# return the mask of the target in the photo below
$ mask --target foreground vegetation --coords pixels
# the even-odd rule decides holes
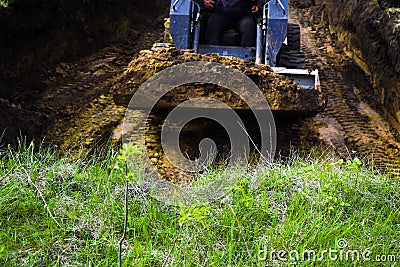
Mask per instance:
[[[8,7],[10,1],[8,0],[0,0],[0,7]]]
[[[150,193],[136,184],[135,179],[146,174],[138,155],[136,168],[127,175],[123,167],[121,156],[111,149],[97,157],[81,156],[79,160],[71,160],[66,156],[61,158],[45,148],[34,153],[34,146],[22,144],[18,151],[7,150],[1,153],[0,170],[0,266],[117,266],[119,241],[123,234],[125,213],[124,200],[125,180],[129,177],[129,212],[122,252],[123,266],[285,266],[296,261],[296,266],[330,265],[335,266],[394,266],[400,263],[400,185],[397,179],[392,179],[369,168],[356,158],[350,161],[334,160],[326,156],[301,158],[294,155],[287,162],[277,162],[256,168],[242,167],[229,171],[238,177],[237,183],[229,186],[227,195],[211,203],[177,207],[167,205],[154,199]],[[200,176],[203,182],[227,175],[227,170],[210,169]]]

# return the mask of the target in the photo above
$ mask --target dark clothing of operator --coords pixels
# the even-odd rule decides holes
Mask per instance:
[[[252,13],[256,13],[258,9],[251,0],[203,0],[207,10],[212,11],[212,12],[208,22],[206,34],[206,43],[212,45],[218,45],[222,33],[230,29],[235,29],[239,31],[241,36],[241,46],[246,47],[251,47],[255,46],[256,40],[256,22]]]

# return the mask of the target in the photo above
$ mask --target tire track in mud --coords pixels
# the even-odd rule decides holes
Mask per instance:
[[[303,9],[292,8],[292,19],[302,24],[302,48],[307,57],[307,66],[320,69],[321,90],[327,95],[328,100],[326,109],[313,119],[300,120],[276,125],[279,135],[283,136],[278,146],[283,154],[288,154],[291,148],[300,149],[307,149],[315,144],[314,131],[326,143],[331,145],[345,156],[354,157],[353,150],[362,158],[373,159],[378,167],[392,169],[393,173],[400,175],[400,140],[382,116],[377,103],[373,102],[373,89],[365,75],[352,60],[345,56],[335,39],[329,32],[329,27],[324,21],[323,8],[312,7]],[[109,46],[93,54],[70,63],[59,64],[55,69],[49,70],[44,80],[47,89],[40,93],[40,97],[31,97],[32,93],[26,91],[21,95],[15,97],[14,102],[28,105],[46,114],[53,120],[40,134],[53,144],[69,149],[78,145],[91,149],[100,140],[107,140],[123,117],[125,109],[114,104],[112,95],[108,92],[117,76],[122,73],[134,54],[143,49],[149,49],[156,39],[163,34],[162,19],[146,28],[149,34],[132,33],[131,38],[124,43]],[[163,164],[164,160],[158,150],[153,148],[151,156],[157,164]],[[148,134],[154,135],[154,141],[150,136],[149,146],[158,146],[153,142],[158,140],[156,136],[158,130],[152,128]],[[171,171],[170,176],[177,175]],[[30,99],[37,99],[34,103]]]
[[[162,35],[162,30],[159,26],[163,19],[159,19],[152,24],[146,27],[143,34],[132,30],[127,39],[122,42],[110,45],[92,54],[72,62],[59,64],[56,68],[49,70],[43,82],[46,88],[32,105],[39,106],[41,110],[46,110],[53,120],[48,127],[42,130],[40,136],[46,136],[45,143],[55,144],[63,149],[79,150],[81,148],[90,149],[109,140],[113,130],[123,118],[126,108],[114,104],[110,90],[118,76],[123,72],[133,56],[142,49],[150,47],[157,37]]]
[[[354,157],[353,150],[360,157],[374,161],[375,165],[381,169],[386,169],[395,175],[400,175],[400,141],[395,132],[384,118],[373,96],[373,89],[366,76],[358,67],[353,60],[345,55],[335,37],[330,34],[329,27],[325,21],[323,7],[313,7],[304,9],[292,9],[291,19],[301,22],[302,28],[302,48],[307,57],[307,67],[312,68],[319,68],[321,89],[327,97],[327,105],[324,111],[314,118],[314,122],[323,122],[326,127],[320,127],[318,131],[322,140],[331,145],[338,151],[349,157]]]
[[[126,61],[131,55],[124,55],[125,51],[129,51],[129,47],[108,47],[98,54],[85,58],[67,68],[72,69],[77,69],[65,81],[60,84],[58,78],[50,87],[59,89],[56,94],[50,93],[44,96],[45,102],[60,101],[65,100],[63,110],[66,114],[66,118],[57,120],[47,131],[48,138],[59,145],[63,148],[71,148],[76,143],[89,146],[103,135],[107,128],[111,127],[119,118],[118,114],[120,111],[111,106],[112,102],[112,98],[108,96],[107,92],[112,85],[112,82],[115,76],[122,72],[127,63]],[[98,124],[94,128],[92,124]]]

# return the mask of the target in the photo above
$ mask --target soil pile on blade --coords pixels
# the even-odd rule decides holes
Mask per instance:
[[[162,70],[177,64],[188,62],[203,61],[220,63],[238,70],[248,76],[258,87],[266,98],[273,112],[290,113],[314,114],[323,108],[325,102],[322,93],[317,90],[302,90],[299,85],[289,78],[275,73],[270,67],[263,65],[257,65],[252,62],[232,57],[224,57],[216,54],[202,55],[191,53],[191,51],[181,51],[173,49],[164,49],[153,51],[145,50],[132,60],[127,69],[119,78],[117,82],[112,88],[115,102],[121,105],[127,105],[132,96],[143,82]],[[199,97],[209,97],[223,102],[235,109],[242,109],[246,110],[248,107],[240,97],[228,89],[211,84],[186,84],[178,87],[172,90],[163,97],[158,103],[156,107],[161,108],[172,108],[189,99]]]

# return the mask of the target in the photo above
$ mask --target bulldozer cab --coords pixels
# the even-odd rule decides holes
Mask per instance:
[[[310,71],[304,69],[305,65],[305,57],[300,48],[300,27],[295,24],[289,24],[288,19],[289,11],[288,0],[262,0],[260,12],[262,16],[257,19],[257,34],[256,47],[242,47],[238,45],[240,38],[239,33],[234,30],[230,30],[222,34],[219,45],[209,45],[204,43],[204,38],[208,15],[203,6],[202,0],[172,0],[170,8],[170,33],[177,48],[182,50],[189,49],[193,49],[197,53],[205,54],[210,53],[216,53],[223,56],[232,56],[247,60],[255,61],[258,64],[266,64],[272,67],[276,72],[290,77],[300,84],[303,89],[318,89],[319,85],[318,74],[318,70]]]
[[[240,46],[241,35],[238,29],[232,27],[227,30],[221,34],[218,46]],[[206,45],[206,39],[208,23],[209,17],[210,17],[212,13],[210,12],[205,11],[202,15],[200,19],[201,26],[200,27],[200,37],[199,42],[201,46]]]
[[[205,44],[205,39],[207,24],[210,13],[206,11],[201,0],[172,0],[170,10],[170,33],[175,44],[178,49],[193,49],[197,53],[205,54],[210,53],[217,53],[224,56],[233,56],[244,59],[255,60],[256,48],[254,47],[248,48],[240,47],[240,33],[235,29],[229,29],[221,35],[219,45],[209,45]]]

